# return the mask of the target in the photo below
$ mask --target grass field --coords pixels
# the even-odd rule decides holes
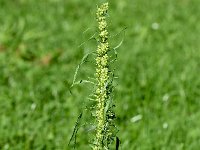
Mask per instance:
[[[199,150],[200,146],[200,64],[200,0],[195,0],[115,0],[110,2],[110,15],[109,26],[111,35],[119,34],[111,38],[111,45],[116,46],[124,36],[120,31],[126,27],[123,45],[118,49],[118,60],[116,64],[117,86],[115,92],[117,123],[119,130],[118,136],[121,141],[121,149],[126,150]],[[95,13],[98,0],[91,1],[86,0],[0,0],[0,149],[5,150],[67,150],[71,148],[67,147],[77,118],[80,112],[87,103],[87,97],[90,91],[85,84],[81,84],[73,88],[71,96],[68,88],[73,79],[74,72],[82,57],[89,52],[96,50],[96,42],[92,40],[80,45],[95,33],[96,29]],[[77,149],[88,149],[88,133],[84,127],[79,130],[77,137]],[[94,69],[87,64],[82,66],[77,79],[83,79],[94,74]],[[88,118],[84,117],[82,124]]]

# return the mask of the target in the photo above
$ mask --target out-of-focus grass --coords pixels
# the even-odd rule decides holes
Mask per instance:
[[[198,150],[200,146],[200,136],[199,121],[200,113],[199,109],[200,103],[200,42],[200,18],[198,14],[200,9],[199,0],[154,0],[150,1],[142,0],[125,0],[121,1],[111,1],[110,16],[110,30],[112,35],[120,32],[123,28],[127,26],[125,40],[119,51],[116,74],[120,77],[117,81],[118,85],[115,91],[117,122],[120,131],[118,135],[123,149],[160,149],[164,150],[179,149],[190,149]],[[95,33],[95,8],[99,1],[63,0],[18,0],[12,1],[0,0],[0,149],[20,150],[25,149],[69,149],[67,145],[74,127],[75,122],[83,104],[87,102],[86,98],[89,90],[80,85],[72,89],[74,95],[70,95],[68,88],[73,78],[74,71],[84,54],[95,50],[95,41],[91,41],[79,47],[79,45]],[[77,148],[88,149],[87,133],[81,128],[77,136]],[[86,77],[93,74],[92,69],[82,66],[78,79]],[[111,39],[113,46],[119,43],[123,35],[121,34]],[[135,120],[139,114],[141,120]],[[89,28],[88,32],[83,32]]]

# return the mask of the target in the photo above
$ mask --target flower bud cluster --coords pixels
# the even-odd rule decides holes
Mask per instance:
[[[98,87],[97,91],[102,91],[96,93],[98,100],[98,97],[101,97],[103,100],[106,96],[107,95],[103,93],[106,93],[105,84],[106,84],[109,77],[108,72],[108,57],[107,53],[109,49],[108,38],[107,24],[106,19],[106,15],[108,8],[108,3],[104,3],[98,8],[97,9],[97,14],[96,12],[98,24],[99,30],[100,34],[99,32],[100,43],[97,48],[97,52],[96,65],[97,67],[96,72],[97,82],[98,80],[97,87]]]
[[[104,17],[107,12],[108,8],[108,3],[106,3],[102,4],[98,9],[97,7],[97,14],[96,12],[97,19],[102,18],[100,17]]]
[[[108,97],[106,90],[106,85],[108,82],[109,77],[108,66],[108,61],[109,57],[107,53],[109,49],[108,38],[107,24],[106,19],[106,15],[108,8],[108,3],[105,3],[99,7],[96,14],[98,23],[99,35],[100,42],[97,48],[96,67],[97,65],[96,72],[97,85],[96,94],[95,92],[97,102],[96,119],[97,123],[96,136],[96,141],[95,145],[94,150],[101,150],[104,137],[103,132],[103,131],[105,127],[105,104]]]
[[[100,54],[100,56],[105,54],[105,52],[106,54],[109,49],[109,45],[108,42],[104,42],[106,43],[101,43],[98,45],[97,52],[99,56]]]
[[[105,18],[108,8],[108,3],[104,3],[104,4],[100,6],[97,10],[96,17],[97,15],[98,27],[100,32],[99,36],[101,40],[103,43],[107,41],[106,40],[108,39],[108,32],[106,28],[107,28],[106,16]]]
[[[100,66],[106,67],[106,66],[108,63],[108,55],[106,54],[102,56],[98,56],[96,59],[96,63],[98,67],[102,67]]]

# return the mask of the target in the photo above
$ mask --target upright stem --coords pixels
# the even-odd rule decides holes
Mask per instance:
[[[107,53],[109,49],[108,38],[107,24],[106,20],[106,16],[108,8],[108,3],[104,3],[99,7],[97,9],[97,14],[96,12],[97,17],[99,33],[99,44],[97,49],[96,66],[96,75],[97,81],[96,98],[97,102],[96,111],[96,123],[97,121],[96,136],[95,145],[93,149],[94,150],[102,150],[104,146],[104,141],[103,143],[105,136],[104,132],[105,126],[105,104],[108,97],[106,89],[106,86],[108,82],[109,77],[108,70],[108,58],[109,58]]]

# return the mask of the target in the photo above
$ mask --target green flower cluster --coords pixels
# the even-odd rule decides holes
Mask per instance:
[[[108,61],[109,57],[107,53],[109,49],[108,38],[107,24],[106,20],[106,16],[108,8],[108,3],[104,3],[97,9],[97,13],[96,14],[98,23],[99,35],[99,40],[100,42],[98,46],[97,50],[96,67],[97,65],[96,74],[97,81],[96,98],[97,102],[96,117],[97,126],[96,131],[96,136],[95,145],[93,149],[96,150],[102,150],[103,148],[103,140],[105,139],[104,135],[105,123],[105,104],[108,97],[106,89],[106,85],[108,82],[109,77],[108,66]]]

